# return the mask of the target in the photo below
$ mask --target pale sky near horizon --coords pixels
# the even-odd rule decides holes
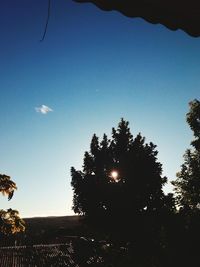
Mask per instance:
[[[129,121],[131,130],[134,136],[139,132],[146,137],[147,142],[151,141],[157,145],[159,161],[163,164],[163,175],[173,180],[183,161],[182,156],[192,140],[192,134],[184,118],[188,110],[188,102],[200,96],[200,38],[192,38],[181,30],[173,32],[161,25],[152,25],[141,19],[133,19],[127,18],[116,12],[104,12],[91,4],[77,4],[70,0],[52,1],[51,15],[45,40],[40,42],[44,29],[47,11],[47,1],[40,0],[2,0],[0,12],[0,30],[1,34],[0,51],[0,147],[1,151],[0,172],[11,176],[19,188],[10,202],[1,195],[1,208],[19,209],[21,217],[71,215],[72,197],[70,170],[71,166],[81,169],[84,152],[88,150],[93,132],[102,137],[104,132],[110,136],[112,127],[116,127],[121,117]],[[168,184],[165,192],[170,192],[173,188]]]

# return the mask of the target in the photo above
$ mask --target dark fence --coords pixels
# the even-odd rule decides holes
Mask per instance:
[[[65,241],[62,243],[53,243],[53,239],[51,244],[36,244],[16,245],[15,241],[15,246],[11,245],[7,246],[0,246],[0,267],[57,267],[61,266],[74,267],[109,267],[113,266],[118,267],[133,267],[129,260],[129,251],[127,245],[123,246],[121,245],[115,245],[107,241],[103,240],[96,240],[92,238],[79,237],[75,236],[67,236],[58,239]]]
[[[73,249],[70,243],[68,244],[62,244],[40,245],[26,246],[4,247],[0,247],[0,266],[5,267],[43,267],[41,266],[50,267],[57,267],[62,266],[75,267],[79,267],[72,258]]]

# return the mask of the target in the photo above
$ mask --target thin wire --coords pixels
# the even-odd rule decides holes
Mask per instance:
[[[51,0],[48,0],[48,12],[47,16],[46,23],[43,35],[40,41],[41,43],[43,41],[46,35],[47,30],[50,16],[51,2]]]

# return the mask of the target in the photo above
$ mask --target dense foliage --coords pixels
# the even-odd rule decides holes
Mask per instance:
[[[90,147],[90,151],[85,152],[83,166],[82,170],[71,169],[72,179],[72,187],[74,192],[73,205],[74,212],[84,216],[98,228],[102,229],[104,233],[109,233],[112,240],[123,240],[128,242],[130,261],[133,266],[155,267],[176,266],[195,266],[198,259],[198,245],[200,241],[199,220],[200,222],[200,103],[197,99],[190,103],[190,109],[187,115],[187,121],[194,134],[194,139],[191,144],[192,148],[187,150],[184,156],[184,162],[179,173],[177,175],[177,179],[173,183],[175,191],[175,200],[172,194],[165,195],[163,191],[163,186],[167,182],[167,178],[162,176],[162,165],[158,162],[156,146],[152,143],[145,143],[145,138],[139,134],[134,138],[130,131],[128,122],[122,119],[119,124],[117,129],[113,128],[110,140],[105,133],[101,142],[96,135],[93,136]]]
[[[89,152],[85,152],[83,170],[79,172],[72,167],[72,186],[74,191],[73,208],[75,213],[96,217],[107,216],[112,216],[132,214],[157,213],[167,208],[172,208],[168,205],[170,196],[165,196],[162,189],[168,178],[162,176],[162,166],[157,160],[157,155],[156,146],[152,143],[147,144],[144,137],[139,134],[134,138],[130,132],[127,122],[122,119],[119,124],[117,129],[112,128],[112,138],[110,141],[105,133],[101,142],[95,134],[93,137],[91,143]]]
[[[24,221],[20,218],[19,213],[17,210],[8,209],[6,210],[1,209],[0,212],[0,236],[3,235],[7,235],[14,234],[19,232],[23,232],[25,229],[25,225]],[[12,181],[10,177],[4,174],[0,174],[0,191],[3,195],[7,195],[9,201],[13,196],[14,192],[17,188],[16,184]]]
[[[71,168],[72,178],[72,185],[74,193],[73,204],[73,208],[74,212],[84,216],[87,222],[109,239],[119,242],[130,242],[129,250],[131,254],[137,255],[134,259],[136,265],[143,262],[144,266],[148,261],[153,265],[157,261],[157,257],[166,243],[165,234],[165,230],[166,217],[173,212],[175,208],[172,194],[165,195],[163,191],[163,186],[167,182],[167,178],[162,176],[162,165],[158,162],[156,146],[152,143],[145,143],[145,138],[140,133],[134,138],[131,133],[129,127],[129,123],[122,118],[117,129],[113,128],[111,140],[104,134],[101,142],[95,134],[92,138],[89,152],[85,152],[83,167],[82,171]],[[145,257],[141,258],[144,253]]]
[[[195,139],[191,142],[192,148],[187,150],[184,156],[184,163],[182,164],[180,172],[177,173],[177,179],[173,184],[175,187],[175,191],[177,195],[177,202],[180,208],[184,210],[196,211],[200,210],[200,101],[196,100],[189,102],[190,110],[187,115],[187,121],[190,127],[193,132]]]

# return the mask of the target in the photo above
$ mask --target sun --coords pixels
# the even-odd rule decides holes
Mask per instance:
[[[116,182],[118,179],[119,173],[115,170],[111,172],[111,176]]]

